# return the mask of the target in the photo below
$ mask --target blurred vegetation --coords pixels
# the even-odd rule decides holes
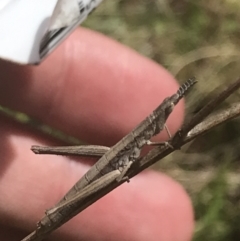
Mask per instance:
[[[240,30],[239,26],[240,18],[240,2],[236,0],[213,0],[209,1],[181,0],[176,1],[160,0],[104,0],[100,7],[95,10],[83,25],[94,30],[101,32],[134,49],[140,53],[156,61],[166,68],[181,82],[194,75],[200,81],[194,93],[187,97],[187,111],[190,116],[201,108],[209,99],[214,97],[222,88],[239,77],[240,53]],[[239,174],[240,168],[239,162],[240,158],[240,135],[239,120],[236,119],[214,129],[163,160],[154,167],[165,172],[182,183],[191,196],[195,210],[196,224],[194,241],[233,241],[240,240],[240,178]],[[59,139],[64,139],[65,135],[31,119],[24,114],[4,110],[10,116]],[[223,108],[238,100],[240,92],[236,92],[220,107]],[[77,143],[76,139],[69,137],[68,142]]]
[[[154,60],[164,66],[181,82],[195,75],[199,81],[196,92],[188,97],[188,111],[190,115],[199,110],[208,100],[212,98],[229,83],[239,78],[240,54],[240,30],[239,26],[240,18],[240,2],[236,0],[227,0],[223,1],[215,0],[208,1],[182,0],[175,1],[161,0],[105,0],[101,5],[84,24],[84,26],[103,33],[134,49],[140,53]],[[191,195],[195,209],[195,215],[197,223],[195,232],[194,241],[233,241],[240,240],[240,185],[239,166],[240,154],[239,150],[240,142],[240,121],[236,119],[214,129],[186,146],[180,151],[176,152],[155,166],[159,170],[166,172],[182,183]],[[225,107],[239,99],[239,91],[226,101],[220,108]]]

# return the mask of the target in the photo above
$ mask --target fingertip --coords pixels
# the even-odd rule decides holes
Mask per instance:
[[[80,29],[72,38],[71,44],[75,46],[75,54],[70,56],[75,56],[76,60],[72,62],[77,66],[79,55],[84,56],[82,69],[75,67],[71,68],[76,71],[74,74],[81,83],[81,99],[80,103],[87,103],[87,105],[81,105],[82,114],[87,118],[83,118],[80,127],[85,140],[99,144],[112,145],[129,132],[156,108],[166,97],[170,96],[176,92],[179,86],[177,82],[174,78],[165,68],[153,61],[139,54],[133,50],[101,34],[85,29]],[[168,127],[172,135],[179,129],[183,121],[184,115],[184,108],[183,101],[180,101],[169,118],[167,122]],[[158,139],[165,140],[169,138],[166,132],[163,132]],[[84,36],[83,43],[87,43],[87,46],[83,47],[79,39]],[[76,53],[80,49],[84,51],[78,54]],[[91,130],[86,128],[91,125]],[[98,133],[97,137],[94,133]]]
[[[103,240],[130,240],[143,241],[147,240],[152,241],[158,240],[167,241],[190,241],[193,235],[194,223],[193,211],[190,199],[185,190],[177,183],[166,175],[157,173],[150,171],[139,175],[131,180],[129,184],[126,183],[98,201],[83,212],[73,220],[61,231],[71,240],[77,237],[88,240],[102,239]],[[78,229],[79,225],[85,227],[78,236]],[[95,219],[91,218],[94,216],[98,218]],[[68,232],[71,228],[71,234]],[[91,232],[94,228],[95,232]]]
[[[135,200],[143,200],[142,207],[143,211],[142,212],[143,218],[149,225],[152,230],[150,236],[152,238],[147,240],[156,240],[156,237],[159,237],[159,240],[174,241],[190,241],[192,238],[194,227],[194,214],[192,205],[191,200],[185,189],[177,182],[170,177],[162,173],[150,171],[146,171],[141,175],[137,176],[138,185],[141,187],[142,192],[138,198],[135,194]],[[138,208],[141,209],[141,206]]]
[[[0,103],[24,112],[56,128],[90,143],[112,145],[131,130],[144,118],[151,113],[153,109],[157,107],[165,97],[174,94],[178,86],[172,75],[159,65],[115,41],[95,32],[82,28],[76,30],[55,52],[38,67],[31,67],[17,66],[0,62]],[[168,120],[167,125],[173,135],[183,122],[183,104],[181,101]],[[166,139],[166,132],[160,139]]]

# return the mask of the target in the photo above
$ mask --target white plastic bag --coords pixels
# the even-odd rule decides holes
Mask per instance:
[[[92,10],[97,7],[102,0],[0,0],[0,58],[22,64],[38,64],[58,46],[78,25],[84,21]]]

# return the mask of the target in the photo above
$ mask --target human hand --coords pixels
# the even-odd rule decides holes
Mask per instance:
[[[31,116],[80,139],[93,144],[112,145],[129,132],[161,102],[165,97],[174,94],[178,87],[172,76],[160,66],[129,49],[101,35],[85,29],[77,29],[55,52],[38,67],[20,66],[0,61],[0,104],[26,113]],[[132,179],[131,184],[124,184],[91,206],[52,234],[51,240],[67,241],[88,240],[114,240],[153,241],[157,240],[172,241],[190,240],[193,232],[193,213],[190,200],[183,188],[172,179],[163,174],[152,171],[145,171]],[[54,141],[49,139],[0,115],[0,148],[1,152],[0,171],[0,234],[1,240],[8,241],[19,240],[36,228],[36,224],[44,214],[44,210],[54,205],[67,191],[90,167],[89,162],[61,156],[35,155],[30,150],[31,145],[60,145]],[[173,134],[181,125],[183,118],[183,102],[180,102],[168,120],[168,127]],[[168,138],[164,130],[157,139],[162,140]]]

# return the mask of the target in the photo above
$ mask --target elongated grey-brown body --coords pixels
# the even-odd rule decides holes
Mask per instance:
[[[126,172],[133,162],[139,157],[142,147],[155,135],[159,133],[163,129],[167,119],[174,107],[192,85],[196,83],[195,79],[190,79],[180,87],[177,93],[167,98],[144,120],[131,132],[122,139],[101,157],[96,164],[92,166],[89,170],[54,207],[48,210],[45,215],[38,224],[37,232],[41,230],[41,233],[47,233],[54,228],[59,227],[81,211],[81,205],[89,195],[92,195],[106,187],[114,181],[121,181],[123,177],[125,177]]]
[[[81,190],[95,180],[104,175],[114,170],[118,170],[122,172],[128,164],[129,162],[133,162],[140,156],[140,152],[143,146],[155,135],[159,133],[163,129],[167,119],[174,107],[185,94],[192,85],[196,83],[195,79],[190,79],[180,87],[176,94],[166,98],[149,116],[145,119],[131,132],[122,139],[116,144],[99,159],[96,164],[92,166],[89,170],[68,192],[63,199],[61,199],[57,205],[62,203],[70,198],[76,194],[80,190]]]

